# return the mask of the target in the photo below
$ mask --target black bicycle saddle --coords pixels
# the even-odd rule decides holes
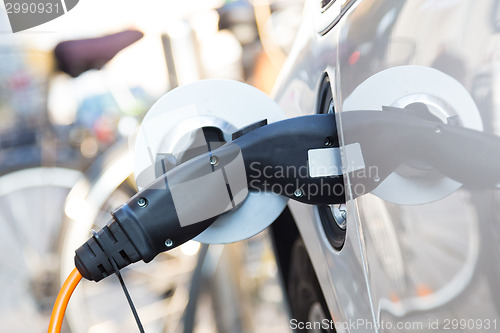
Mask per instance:
[[[128,30],[97,38],[74,40],[65,41],[58,44],[54,50],[54,53],[57,64],[57,68],[73,77],[77,77],[84,72],[91,69],[100,69],[120,51],[143,37],[143,33],[136,30]]]

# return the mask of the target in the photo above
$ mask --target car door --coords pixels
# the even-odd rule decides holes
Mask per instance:
[[[499,273],[486,267],[498,265],[498,257],[492,254],[493,249],[488,245],[495,241],[488,235],[496,234],[495,208],[486,202],[494,200],[495,194],[482,187],[472,190],[445,175],[454,171],[454,165],[443,173],[430,164],[416,158],[400,165],[371,192],[349,201],[347,226],[359,222],[361,233],[360,238],[366,259],[367,283],[378,329],[382,332],[409,332],[451,329],[466,332],[494,330],[499,316],[495,305],[498,286],[485,282],[497,279]],[[498,112],[494,96],[496,38],[494,14],[498,9],[496,1],[481,2],[456,0],[442,1],[365,1],[358,2],[357,8],[345,15],[340,24],[339,57],[340,83],[339,118],[353,110],[383,111],[383,107],[394,107],[393,111],[435,121],[437,135],[440,130],[439,123],[498,134],[495,117]],[[374,136],[372,145],[362,153],[366,155],[376,151],[381,159],[389,159],[398,152],[382,149]],[[341,139],[343,143],[360,140],[360,133],[343,130]],[[457,147],[449,149],[448,154],[467,154]],[[481,179],[480,164],[469,170],[477,173],[477,180]],[[402,140],[395,131],[392,140]],[[405,152],[414,148],[400,147]]]
[[[376,168],[360,176],[380,182],[374,190],[356,193],[350,173],[345,178],[347,201],[346,206],[310,207],[293,202],[289,206],[312,263],[337,331],[362,332],[410,332],[446,329],[456,331],[495,330],[498,319],[498,290],[494,282],[498,276],[498,247],[491,245],[498,241],[497,194],[484,188],[468,189],[434,168],[431,164],[411,158],[391,172],[387,178],[378,177]],[[379,155],[382,161],[398,153],[377,145],[379,135],[398,143],[399,137],[386,132],[378,133],[371,138],[363,137],[363,131],[352,131],[346,126],[354,111],[363,110],[399,112],[436,123],[436,134],[440,133],[440,123],[499,135],[495,94],[497,65],[497,23],[498,1],[477,2],[464,0],[429,1],[359,0],[353,1],[308,2],[303,22],[294,47],[277,84],[274,97],[289,117],[318,113],[335,112],[338,128],[338,144],[345,167],[350,161],[348,146],[363,139],[373,143],[361,155]],[[448,154],[466,154],[457,147]],[[398,151],[408,151],[402,145]]]

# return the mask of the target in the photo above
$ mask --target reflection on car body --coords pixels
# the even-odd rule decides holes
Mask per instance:
[[[500,313],[500,288],[496,285],[500,272],[498,191],[481,185],[473,189],[458,182],[454,188],[443,173],[420,161],[412,161],[393,172],[399,179],[399,187],[393,182],[390,196],[381,190],[358,198],[348,197],[345,240],[340,249],[330,243],[329,233],[317,209],[296,203],[288,204],[310,258],[323,296],[311,304],[323,304],[323,318],[331,318],[340,323],[361,319],[375,323],[384,321],[393,325],[349,328],[345,330],[365,332],[418,331],[418,326],[398,327],[398,323],[422,322],[426,330],[447,328],[467,332],[487,330],[486,320],[492,332]],[[322,112],[320,93],[325,75],[330,79],[332,104],[338,118],[340,146],[353,142],[360,133],[350,131],[343,118],[352,110],[380,110],[384,107],[411,108],[418,104],[426,109],[420,116],[442,124],[471,129],[498,137],[500,133],[497,94],[498,52],[497,1],[471,1],[463,0],[437,1],[352,0],[344,15],[330,14],[331,6],[323,10],[312,0],[306,6],[303,24],[275,91],[275,97],[282,109],[292,116]],[[471,163],[470,176],[480,184],[485,183],[480,160]],[[295,308],[291,299],[292,315],[299,316],[301,312],[315,313],[313,305],[309,309]],[[317,28],[321,17],[328,17],[332,23],[327,30]],[[371,78],[385,76],[384,84],[366,87]],[[469,100],[472,104],[458,106],[457,99]],[[429,82],[430,89],[413,82]],[[456,152],[467,156],[471,151],[462,151],[457,147]],[[380,96],[386,96],[383,105],[377,105]],[[428,327],[432,319],[439,327]],[[432,83],[445,77],[440,86]],[[413,184],[409,191],[403,184]],[[464,319],[475,319],[467,324]],[[399,141],[394,133],[392,140]],[[431,69],[413,70],[417,67]]]

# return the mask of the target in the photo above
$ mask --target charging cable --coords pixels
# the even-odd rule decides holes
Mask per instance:
[[[65,312],[70,298],[73,292],[81,280],[82,276],[76,268],[75,268],[68,277],[61,288],[54,305],[49,324],[48,333],[60,333],[62,325]]]
[[[347,164],[342,166],[334,114],[307,116],[289,119],[267,125],[263,124],[240,130],[240,136],[216,149],[187,161],[162,175],[112,213],[112,220],[76,250],[75,261],[76,268],[67,279],[57,299],[48,333],[60,332],[63,315],[72,292],[82,277],[96,282],[114,273],[121,279],[118,270],[140,260],[148,263],[158,254],[176,247],[195,237],[212,225],[219,216],[241,205],[250,191],[272,192],[306,204],[317,205],[345,203],[344,174],[350,174],[351,186],[362,184],[365,191],[355,196],[371,192],[404,162],[418,157],[447,176],[470,188],[497,188],[500,183],[500,139],[495,136],[446,124],[441,124],[391,110],[381,112],[363,111],[345,112],[342,117],[343,129],[352,134],[351,141],[342,143],[351,149],[345,157]],[[356,171],[365,169],[376,166],[379,174],[371,176],[364,173],[356,176]],[[125,293],[140,327],[140,322],[125,287]],[[276,170],[299,170],[295,173],[268,172],[269,168]],[[478,166],[481,165],[481,178],[476,177]]]

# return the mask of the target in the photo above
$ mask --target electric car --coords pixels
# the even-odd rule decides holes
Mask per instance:
[[[484,148],[480,141],[467,140],[473,145],[445,148],[435,157],[451,161],[451,156],[462,156],[465,162],[460,165],[451,163],[445,171],[419,159],[417,152],[382,179],[375,175],[366,175],[381,182],[374,190],[357,196],[350,173],[343,177],[346,187],[346,205],[312,206],[290,201],[285,210],[270,229],[291,312],[290,326],[297,331],[356,332],[407,332],[432,331],[477,332],[498,331],[500,322],[499,251],[500,221],[498,210],[500,196],[494,185],[489,187],[484,170],[489,165],[471,156]],[[388,117],[411,114],[412,119],[425,119],[436,123],[434,147],[440,147],[441,126],[468,129],[493,137],[500,135],[497,73],[500,69],[500,1],[444,0],[311,0],[306,3],[301,25],[294,45],[275,86],[274,98],[288,117],[334,112],[338,128],[338,138],[334,138],[344,165],[350,161],[347,147],[361,137],[373,143],[362,153],[384,161],[402,155],[431,149],[403,139],[409,121],[392,130],[376,132],[369,124],[359,130],[346,115],[359,110],[386,113]],[[467,185],[449,177],[454,171],[467,173],[471,182]]]
[[[326,0],[306,2],[298,35],[273,92],[277,105],[255,88],[229,81],[203,81],[171,91],[154,105],[144,119],[135,143],[136,181],[141,191],[113,213],[113,221],[76,250],[75,266],[86,279],[98,281],[136,260],[149,261],[158,253],[172,248],[191,238],[205,243],[225,243],[249,238],[272,223],[271,234],[290,309],[290,329],[301,332],[426,332],[433,331],[476,332],[499,331],[499,220],[497,211],[500,183],[500,144],[496,97],[498,62],[497,42],[499,1],[430,0]],[[272,189],[257,194],[247,181],[251,175],[231,170],[230,165],[246,170],[257,161],[260,167],[314,165],[305,176],[269,176],[274,184],[319,184],[324,178],[343,187],[334,197],[299,187],[283,196],[293,199],[288,202]],[[214,139],[188,149],[203,147],[203,154],[188,161],[175,146],[200,129]],[[204,180],[206,175],[212,182],[194,186],[187,179]],[[169,161],[187,164],[169,170]],[[247,186],[233,188],[229,178]],[[210,219],[197,214],[210,210]],[[212,151],[214,142],[224,144]],[[121,263],[109,265],[111,257]],[[296,117],[316,114],[330,114],[301,118]],[[174,202],[182,192],[180,205]]]

